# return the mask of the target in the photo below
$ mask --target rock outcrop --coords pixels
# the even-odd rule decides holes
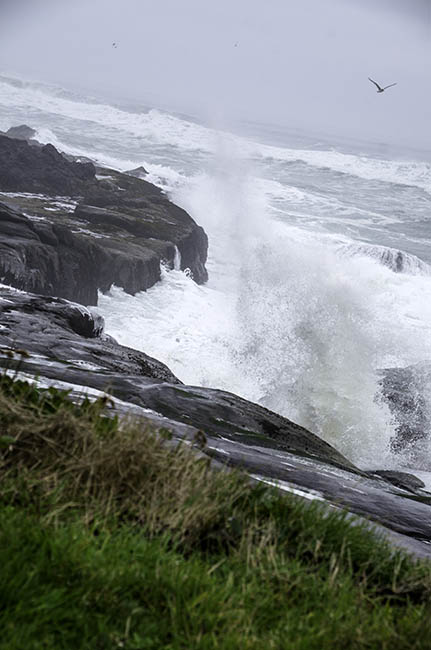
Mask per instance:
[[[170,202],[160,189],[140,178],[96,167],[91,163],[70,162],[50,145],[35,147],[23,141],[0,135],[0,199],[8,203],[0,205],[0,275],[4,281],[20,289],[61,297],[87,304],[97,304],[97,290],[106,291],[114,284],[132,294],[149,288],[159,280],[161,261],[172,267],[179,256],[181,269],[188,269],[196,283],[206,282],[208,276],[205,266],[208,242],[205,233],[184,210]]]
[[[5,134],[6,135],[11,138],[23,140],[30,141],[34,140],[34,136],[36,135],[36,130],[26,125],[19,125],[21,126],[12,127],[7,130]]]
[[[148,175],[148,171],[142,166],[137,167],[131,170],[127,170],[125,173],[132,176],[143,179]]]
[[[0,203],[0,277],[2,282],[26,291],[41,293],[51,296],[60,296],[86,305],[97,304],[97,290],[102,287],[109,288],[104,272],[105,267],[110,268],[108,255],[92,240],[73,233],[66,227],[57,223],[51,223],[43,221],[34,221],[5,205]],[[116,279],[113,273],[112,280]]]
[[[143,353],[120,345],[111,337],[103,335],[103,318],[83,306],[62,299],[31,294],[0,286],[0,348],[3,352],[3,366],[12,367],[18,359],[18,364],[24,368],[23,363],[37,376],[48,376],[50,368],[53,376],[60,380],[67,380],[70,373],[71,383],[90,386],[89,376],[100,377],[101,386],[108,388],[112,377],[117,375],[140,378],[149,378],[152,382],[168,382],[172,385],[181,383],[165,365]],[[29,359],[11,358],[4,352],[13,348],[25,350],[31,355]]]
[[[382,396],[388,404],[395,423],[395,435],[391,443],[393,451],[397,453],[402,453],[406,452],[417,456],[421,454],[421,443],[426,442],[431,426],[431,414],[428,407],[426,396],[431,392],[431,365],[427,363],[422,363],[403,368],[391,368],[381,371],[382,377],[380,381]]]
[[[95,180],[95,167],[90,163],[83,164],[67,161],[50,143],[40,148],[34,147],[24,140],[18,139],[0,135],[0,190],[8,192],[21,192],[68,196],[82,195],[85,191]]]

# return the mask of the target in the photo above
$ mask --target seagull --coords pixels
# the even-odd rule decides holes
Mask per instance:
[[[396,82],[384,87],[382,87],[375,81],[368,77],[369,81],[373,83],[377,88],[377,93],[383,93],[386,89],[391,87],[397,85],[397,82]]]

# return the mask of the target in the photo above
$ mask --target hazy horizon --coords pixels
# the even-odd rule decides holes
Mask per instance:
[[[120,5],[109,0],[81,0],[72,4],[42,0],[30,4],[24,0],[16,5],[5,1],[1,8],[0,71],[120,101],[184,112],[227,127],[238,120],[258,121],[313,133],[330,132],[345,137],[425,149],[431,148],[430,120],[431,116],[431,45],[428,3],[424,0],[410,2],[358,0],[328,0],[324,5],[317,0],[304,0],[286,3],[281,0],[271,0],[263,7],[261,3],[238,0],[231,4],[224,0],[215,5],[194,0],[184,0],[180,7],[174,0],[159,0],[156,7],[146,0],[126,0]],[[369,76],[383,84],[398,83],[380,96],[368,80]]]

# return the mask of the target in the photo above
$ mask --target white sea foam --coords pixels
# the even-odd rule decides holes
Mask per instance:
[[[431,266],[420,259],[416,256],[393,248],[370,244],[350,243],[340,245],[340,251],[343,255],[350,256],[363,256],[372,258],[393,271],[399,273],[406,273],[414,275],[431,275]]]
[[[215,134],[212,130],[189,121],[183,120],[167,113],[153,109],[147,112],[129,112],[104,104],[74,100],[46,92],[43,88],[28,84],[17,86],[6,83],[0,79],[0,105],[13,106],[20,108],[30,107],[48,114],[59,115],[77,120],[102,124],[108,128],[114,128],[137,137],[144,138],[156,144],[160,143],[192,150],[201,149],[211,150]]]
[[[387,160],[358,155],[343,153],[335,150],[321,151],[281,148],[261,144],[260,151],[255,154],[276,160],[283,160],[288,162],[299,161],[324,169],[330,169],[341,173],[348,174],[369,180],[376,180],[396,184],[417,186],[431,193],[431,164],[424,162]]]
[[[107,296],[101,296],[100,307],[106,319],[107,330],[123,343],[136,346],[161,359],[185,382],[230,390],[287,416],[322,436],[355,461],[369,465],[394,464],[388,448],[393,429],[387,408],[375,399],[378,389],[377,367],[414,362],[431,354],[431,304],[424,300],[431,290],[431,279],[394,273],[368,257],[343,258],[327,237],[320,239],[303,231],[269,221],[265,200],[240,166],[229,166],[224,159],[218,169],[195,178],[175,194],[175,199],[192,212],[205,227],[213,243],[209,263],[210,281],[207,287],[198,287],[179,272],[164,272],[161,284],[133,298],[116,289]]]

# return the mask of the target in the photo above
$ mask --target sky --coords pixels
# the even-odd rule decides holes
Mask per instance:
[[[115,99],[186,112],[210,121],[225,122],[243,119],[275,123],[316,133],[329,132],[381,142],[396,143],[431,149],[431,0],[244,0],[57,0],[0,0],[0,72],[24,77]],[[379,96],[368,79],[368,75],[383,85],[397,81],[397,85]]]

